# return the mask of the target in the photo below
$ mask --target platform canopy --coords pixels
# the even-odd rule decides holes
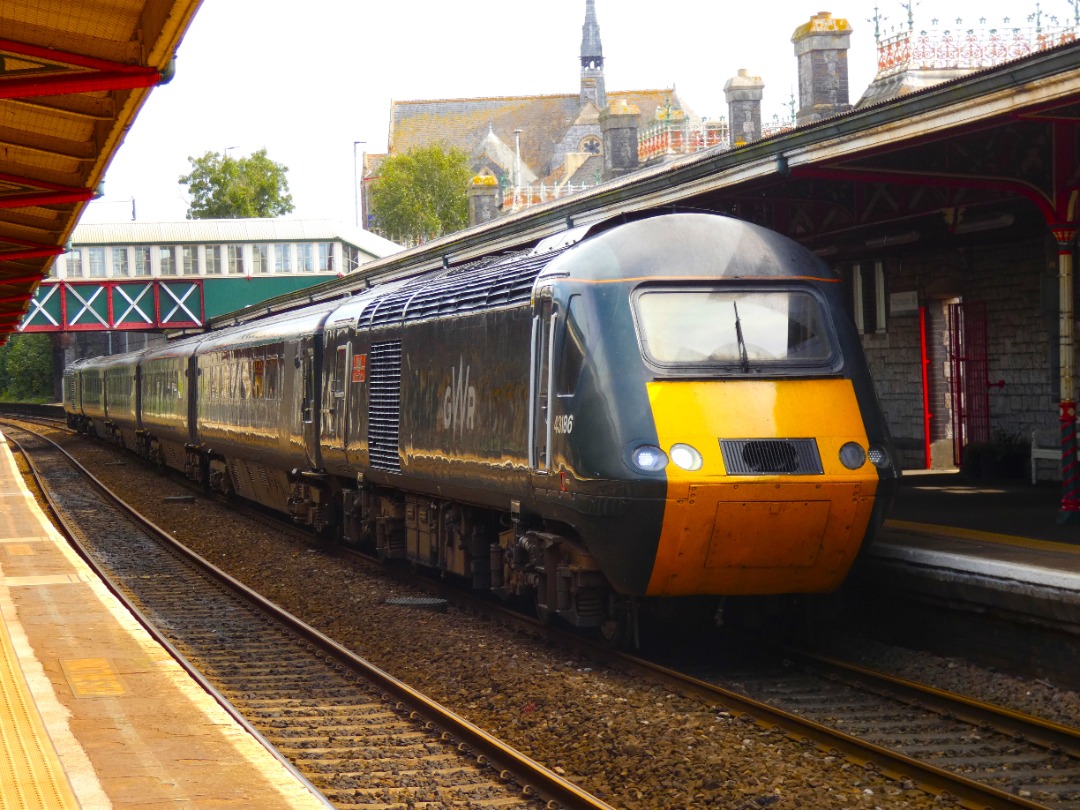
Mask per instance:
[[[69,0],[3,0],[0,4],[0,344],[16,329],[34,292],[56,255],[62,252],[87,202],[93,197],[110,162],[152,88],[169,80],[175,51],[202,0],[111,0],[107,3],[73,2]]]

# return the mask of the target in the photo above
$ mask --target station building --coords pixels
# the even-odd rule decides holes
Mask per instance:
[[[253,219],[195,220],[167,223],[140,222],[77,225],[66,251],[56,258],[34,296],[18,331],[60,334],[64,364],[80,357],[138,348],[162,339],[162,330],[200,329],[207,319],[352,273],[367,262],[392,254],[399,246],[365,230],[330,221],[259,218]]]

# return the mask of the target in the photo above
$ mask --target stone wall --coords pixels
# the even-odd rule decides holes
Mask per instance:
[[[884,330],[863,335],[863,344],[883,410],[897,445],[903,466],[917,469],[925,466],[923,408],[922,355],[918,312],[907,307],[895,312],[897,299],[916,292],[919,306],[927,309],[928,371],[933,467],[952,465],[951,370],[949,357],[948,304],[953,301],[980,301],[986,304],[987,332],[987,384],[1003,381],[1004,387],[988,387],[991,436],[999,432],[1028,438],[1034,429],[1054,434],[1058,429],[1057,298],[1056,245],[1050,239],[974,248],[885,260],[885,289],[887,316]]]

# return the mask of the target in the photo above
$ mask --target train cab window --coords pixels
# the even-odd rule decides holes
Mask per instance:
[[[645,289],[635,296],[634,305],[643,351],[649,360],[660,366],[717,366],[736,367],[746,372],[776,369],[782,367],[819,367],[834,364],[839,353],[822,302],[808,291],[784,289],[769,290],[693,289]]]
[[[573,295],[568,302],[565,331],[557,375],[557,396],[569,397],[574,395],[584,362],[589,333],[587,317],[579,295]]]

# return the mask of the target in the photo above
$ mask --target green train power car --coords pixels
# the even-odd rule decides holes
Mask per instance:
[[[65,401],[72,424],[183,471],[213,489],[263,503],[322,533],[461,578],[503,596],[532,596],[540,613],[617,638],[633,628],[633,617],[657,599],[826,593],[837,588],[883,518],[897,478],[890,440],[837,275],[801,246],[766,229],[711,213],[675,213],[576,228],[519,252],[502,253],[351,292],[352,296],[176,342],[159,351],[81,361],[66,370]]]

